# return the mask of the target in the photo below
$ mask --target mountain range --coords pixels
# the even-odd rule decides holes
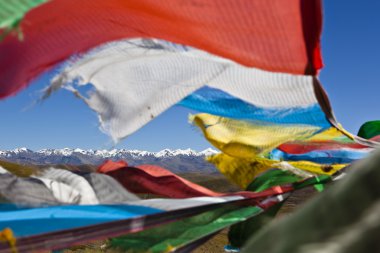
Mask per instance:
[[[188,148],[184,150],[180,149],[175,150],[165,149],[158,152],[154,152],[135,150],[118,149],[108,150],[85,150],[77,148],[75,149],[66,148],[62,149],[44,149],[35,151],[25,148],[18,148],[13,150],[0,151],[0,160],[4,160],[21,164],[40,165],[57,165],[61,164],[80,165],[98,165],[107,160],[114,160],[112,161],[124,160],[131,166],[143,164],[152,164],[161,166],[175,173],[185,173],[198,172],[217,173],[216,167],[206,161],[204,157],[219,153],[211,148],[198,152]]]

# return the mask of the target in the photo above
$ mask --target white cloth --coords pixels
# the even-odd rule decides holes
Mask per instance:
[[[68,185],[71,188],[79,193],[80,198],[77,204],[99,204],[97,197],[93,189],[87,180],[80,176],[68,171],[60,169],[49,168],[43,171],[39,177],[39,179],[43,178],[47,179]],[[53,195],[56,196],[70,195],[70,192],[62,193],[66,189],[61,185],[55,184],[48,188],[53,191]],[[75,194],[74,190],[72,193]],[[47,184],[44,182],[45,186]],[[75,196],[73,194],[73,199]]]
[[[207,205],[209,204],[220,203],[237,200],[244,199],[244,197],[240,196],[227,196],[225,197],[199,197],[180,199],[160,199],[162,198],[155,199],[141,200],[128,202],[128,204],[150,207],[159,209],[164,210],[175,210],[185,208],[189,208],[197,206]]]
[[[1,166],[0,167],[0,174],[10,173],[8,172],[10,171],[8,171]]]
[[[60,203],[69,204],[79,204],[82,198],[80,192],[75,189],[72,187],[64,183],[41,177],[34,177],[40,180],[51,192],[56,200]]]
[[[116,141],[129,135],[140,128],[161,113],[188,95],[206,84],[212,87],[217,88],[257,106],[267,108],[298,107],[306,107],[317,103],[313,88],[313,81],[311,76],[296,75],[270,72],[242,66],[232,61],[224,59],[196,49],[159,40],[135,39],[131,40],[123,40],[106,44],[78,57],[73,58],[55,79],[47,93],[64,85],[83,98],[88,105],[99,114],[102,130],[110,135]],[[95,87],[91,95],[87,98],[80,94],[80,86],[90,83]],[[79,87],[69,84],[75,80]]]

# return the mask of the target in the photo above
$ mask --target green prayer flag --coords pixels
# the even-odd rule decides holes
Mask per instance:
[[[3,31],[0,31],[0,41],[7,35],[12,31],[17,29],[21,21],[25,14],[33,8],[41,4],[46,2],[48,0],[9,0],[5,1],[0,1],[0,29],[3,29]]]
[[[378,135],[380,135],[380,120],[376,120],[378,121],[369,121],[365,123],[361,126],[359,130],[358,135],[359,136],[366,139],[369,139]]]
[[[246,241],[250,238],[262,228],[268,224],[275,217],[282,206],[284,202],[281,202],[269,208],[269,209],[264,212],[245,221],[234,225],[230,229],[228,235],[229,243],[234,247],[239,248],[243,246]]]
[[[171,249],[178,248],[204,237],[210,235],[231,225],[245,220],[262,212],[261,208],[253,206],[247,207],[237,207],[220,208],[197,215],[193,217],[186,218],[182,220],[140,232],[116,238],[110,240],[110,247],[117,248],[130,252],[150,252],[152,253],[167,252]]]
[[[271,187],[287,184],[293,183],[298,181],[302,179],[302,178],[290,172],[285,171],[276,169],[272,169],[255,178],[248,186],[246,190],[255,192],[259,192],[267,189]]]

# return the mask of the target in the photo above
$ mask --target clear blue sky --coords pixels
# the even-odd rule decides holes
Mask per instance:
[[[331,1],[324,1],[324,26],[322,38],[322,51],[325,65],[320,77],[324,86],[328,93],[338,120],[351,132],[356,133],[362,123],[369,120],[380,119],[380,81],[376,75],[380,72],[380,17],[378,13],[380,9],[380,1],[375,0],[347,1]],[[24,91],[15,97],[0,101],[0,149],[11,149],[24,146],[36,150],[44,148],[52,148],[77,147],[85,149],[106,149],[113,148],[110,138],[99,131],[97,116],[80,101],[67,91],[60,91],[41,104],[30,107],[38,96],[38,91],[45,87],[45,83],[41,82]],[[192,148],[200,151],[210,146],[193,127],[188,124],[187,117],[189,110],[181,107],[175,106],[130,137],[118,144],[115,148],[139,149],[153,151],[157,151],[164,148]]]

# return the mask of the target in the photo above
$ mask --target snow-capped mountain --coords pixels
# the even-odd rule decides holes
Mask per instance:
[[[127,161],[130,166],[141,164],[155,164],[166,168],[176,173],[181,172],[203,171],[210,172],[216,172],[214,166],[206,162],[204,157],[219,153],[211,148],[198,152],[188,148],[184,150],[180,149],[173,150],[165,149],[158,152],[154,152],[135,150],[118,149],[108,150],[85,150],[77,148],[75,149],[66,148],[62,149],[45,149],[34,151],[23,147],[12,150],[0,151],[0,160],[4,160],[24,164],[47,165],[61,164],[80,165],[86,164],[93,165],[98,165],[109,159],[114,161],[121,160]]]

